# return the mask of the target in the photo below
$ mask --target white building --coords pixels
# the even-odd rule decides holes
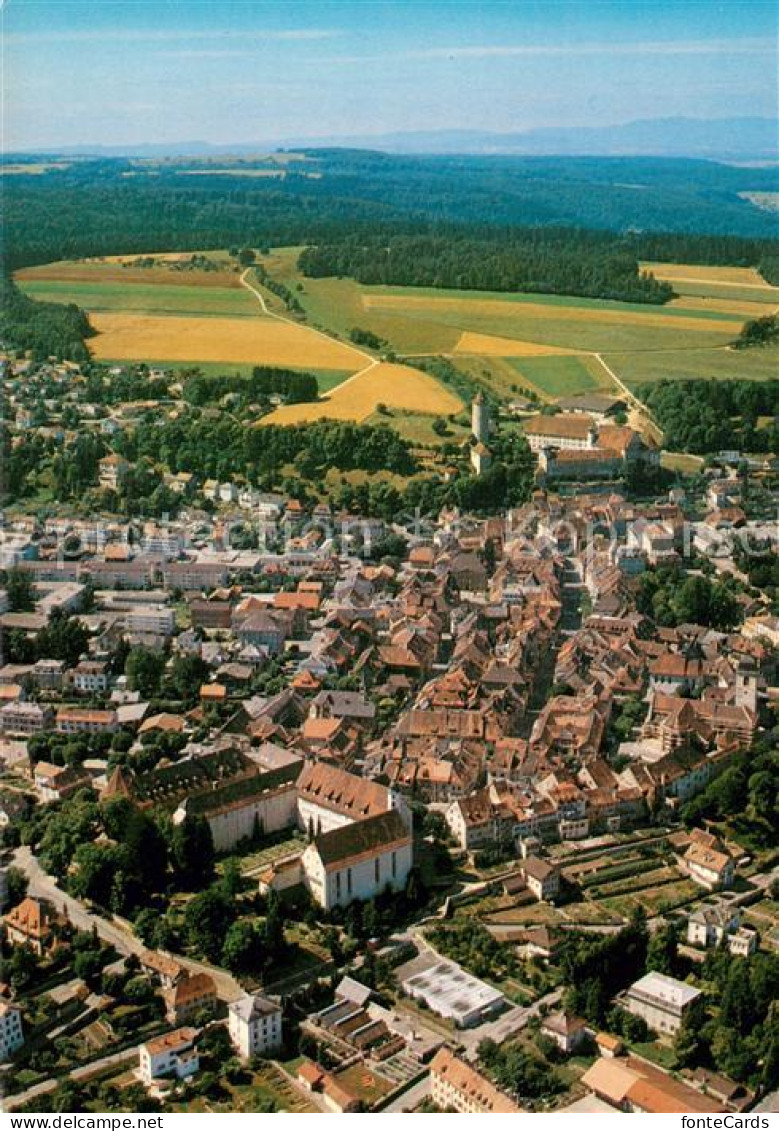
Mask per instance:
[[[337,906],[346,906],[355,900],[370,900],[389,888],[394,891],[403,891],[413,863],[412,836],[400,814],[393,810],[318,835],[304,852],[301,859],[304,882],[314,900],[328,911]]]
[[[109,682],[109,672],[107,663],[83,660],[72,670],[71,678],[74,689],[80,693],[86,694],[103,693],[108,690]]]
[[[597,441],[597,432],[593,420],[586,414],[560,413],[552,415],[539,415],[531,418],[525,423],[524,432],[532,451],[537,452],[549,448],[564,450],[589,450],[595,448]]]
[[[188,1027],[183,1027],[152,1039],[139,1047],[139,1070],[142,1081],[149,1087],[166,1080],[180,1080],[193,1076],[199,1070],[199,1057],[195,1044],[198,1030]]]
[[[684,854],[681,863],[692,880],[708,890],[731,888],[735,875],[735,864],[728,852],[700,843],[692,843]]]
[[[6,1062],[12,1054],[24,1045],[24,1038],[22,1029],[21,1010],[18,1006],[0,998],[0,1063]]]
[[[173,608],[148,605],[135,608],[127,612],[126,623],[128,631],[132,633],[165,636],[172,634],[175,622]]]
[[[624,1007],[631,1013],[644,1019],[650,1028],[660,1034],[675,1034],[681,1026],[685,1015],[694,1002],[701,996],[701,991],[677,979],[652,971],[638,980],[625,993],[623,999]]]
[[[228,1025],[230,1038],[233,1046],[241,1057],[248,1059],[254,1056],[263,1056],[279,1050],[282,1040],[282,1011],[280,1006],[272,1001],[259,995],[248,995],[230,1003],[228,1007]]]
[[[409,829],[411,825],[411,815],[403,796],[378,783],[340,769],[324,762],[312,762],[304,768],[297,782],[298,800],[298,820],[300,828],[312,836],[321,833],[326,833],[372,816],[394,810],[398,811]]]
[[[719,946],[725,938],[729,953],[740,956],[747,956],[755,951],[757,946],[757,933],[753,930],[740,926],[740,912],[738,908],[723,901],[713,904],[705,904],[689,915],[687,922],[687,942],[704,949]]]
[[[401,984],[404,993],[413,998],[425,1002],[428,1008],[442,1017],[450,1019],[458,1028],[466,1028],[478,1025],[502,1010],[506,999],[501,992],[470,974],[453,961],[441,960],[429,965],[423,963],[421,969],[416,961],[411,968],[412,972],[405,977]]]

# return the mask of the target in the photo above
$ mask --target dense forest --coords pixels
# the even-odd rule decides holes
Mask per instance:
[[[665,446],[671,450],[702,454],[735,449],[747,452],[767,452],[779,450],[779,379],[762,382],[731,380],[717,381],[695,380],[663,380],[641,387],[639,394],[656,418],[665,435]],[[766,418],[772,418],[768,426],[758,427]]]
[[[19,350],[30,351],[34,360],[41,361],[53,356],[59,360],[68,359],[79,362],[86,362],[90,356],[84,340],[95,334],[85,313],[76,306],[34,301],[24,295],[8,277],[0,277],[0,342]]]
[[[475,238],[462,233],[439,236],[348,237],[338,242],[305,248],[299,258],[300,269],[309,277],[351,276],[364,284],[438,287],[477,290],[553,293],[660,304],[674,297],[673,287],[640,270],[636,259],[624,242],[608,233],[549,228],[522,232],[497,232],[490,238]]]
[[[195,251],[216,247],[327,243],[355,234],[445,235],[461,226],[474,239],[497,228],[569,227],[620,232],[634,259],[677,259],[683,262],[757,263],[779,258],[776,218],[742,198],[739,193],[775,190],[775,172],[770,169],[748,169],[691,160],[630,158],[402,157],[364,151],[308,150],[305,162],[292,162],[284,180],[220,175],[181,176],[193,162],[165,163],[149,170],[124,159],[76,161],[66,168],[35,176],[8,177],[4,190],[6,257],[10,268],[64,258],[166,250]]]

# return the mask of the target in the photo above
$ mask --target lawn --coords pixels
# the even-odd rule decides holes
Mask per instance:
[[[202,1096],[189,1097],[185,1102],[173,1105],[173,1110],[179,1112],[206,1113],[253,1113],[270,1101],[281,1111],[296,1113],[317,1113],[319,1109],[273,1064],[267,1062],[256,1072],[252,1073],[250,1083],[237,1085],[225,1083],[228,1095],[218,1101]]]
[[[537,903],[522,907],[515,907],[510,909],[498,911],[484,917],[485,926],[490,924],[494,925],[498,924],[528,926],[538,924],[551,925],[559,922],[563,917],[560,911],[545,903]]]
[[[385,414],[375,412],[363,421],[374,426],[389,425],[405,439],[414,444],[434,445],[439,446],[444,442],[463,443],[470,435],[470,428],[460,424],[447,422],[447,433],[442,436],[434,431],[433,424],[441,418],[440,414],[428,414],[394,409]]]
[[[677,1066],[677,1058],[672,1048],[658,1041],[631,1043],[631,1051],[666,1070],[671,1071]]]
[[[671,471],[675,471],[687,475],[699,472],[705,461],[703,457],[696,456],[684,453],[666,452],[661,452],[661,466]]]
[[[263,262],[271,275],[294,289],[300,284],[304,290],[296,293],[313,325],[325,326],[343,334],[356,325],[371,330],[388,341],[395,350],[417,354],[463,352],[493,354],[499,351],[499,342],[480,352],[476,340],[461,335],[470,332],[524,343],[504,346],[509,353],[526,352],[528,344],[580,351],[628,350],[699,346],[732,340],[744,319],[736,312],[676,304],[662,307],[568,296],[388,287],[366,287],[350,279],[307,279],[296,272],[297,249],[278,249]]]

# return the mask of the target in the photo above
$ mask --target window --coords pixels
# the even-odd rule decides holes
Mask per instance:
[[[340,899],[341,893],[341,873],[337,871],[336,876],[336,897]]]
[[[347,871],[347,880],[348,894],[351,895],[352,893],[352,870],[350,867]]]
[[[391,864],[392,874],[393,880],[397,875],[397,857],[396,852],[393,851],[391,857]]]
[[[374,865],[374,877],[377,885],[380,881],[380,859],[376,858]]]

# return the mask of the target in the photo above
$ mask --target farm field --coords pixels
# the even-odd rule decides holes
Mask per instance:
[[[271,314],[264,313],[225,251],[122,256],[48,264],[19,272],[18,283],[32,298],[77,303],[88,311],[98,334],[89,344],[98,360],[117,362],[140,360],[159,365],[197,365],[207,372],[224,371],[225,365],[246,372],[259,363],[314,371],[325,399],[315,405],[281,407],[269,417],[270,421],[292,423],[318,418],[370,420],[389,424],[414,443],[441,443],[432,426],[437,417],[457,413],[464,405],[449,389],[411,367],[415,357],[446,355],[475,382],[504,400],[530,389],[545,401],[598,389],[614,391],[614,383],[595,353],[631,388],[664,378],[766,378],[776,375],[779,350],[759,350],[737,353],[728,348],[745,321],[779,307],[779,288],[770,288],[754,269],[705,267],[682,264],[646,265],[671,281],[681,296],[662,307],[556,295],[517,294],[361,285],[350,279],[301,277],[297,268],[298,248],[280,248],[261,259],[270,276],[293,290],[306,311],[307,324],[288,321],[279,298],[256,283]],[[377,366],[350,382],[346,379],[365,368],[367,354],[345,341],[312,332],[320,328],[345,340],[354,327],[372,331],[410,364]],[[207,255],[215,270],[191,269],[191,255]],[[140,258],[153,259],[152,266],[138,266]],[[392,415],[376,414],[383,402]]]
[[[336,388],[328,398],[317,403],[281,406],[260,422],[264,424],[295,424],[317,419],[332,419],[364,421],[373,414],[382,403],[391,408],[426,414],[446,415],[458,412],[462,407],[461,400],[427,374],[405,365],[381,363],[366,368]]]
[[[771,285],[753,268],[725,267],[660,263],[643,263],[642,267],[651,271],[660,279],[670,282],[681,298],[673,301],[673,305],[681,304],[688,297],[715,299],[721,302],[729,302],[737,306],[744,303],[770,304],[775,308],[779,303],[779,288]]]
[[[355,325],[372,331],[409,358],[436,353],[447,355],[471,378],[501,398],[510,399],[523,388],[533,390],[544,400],[599,389],[613,389],[613,382],[592,355],[597,352],[630,388],[665,377],[766,379],[776,373],[774,351],[735,352],[727,348],[747,318],[758,317],[774,309],[779,289],[766,287],[754,270],[694,268],[691,283],[673,283],[683,293],[668,306],[656,307],[551,295],[512,295],[413,288],[365,287],[349,279],[311,279],[300,276],[295,265],[299,248],[275,249],[264,262],[271,274],[291,288],[304,287],[299,296],[311,323],[345,334]],[[687,278],[688,266],[662,264],[659,269]]]
[[[604,361],[631,387],[663,379],[705,379],[712,380],[735,379],[765,380],[775,377],[779,368],[779,348],[773,347],[741,352],[727,349],[691,350],[662,350],[647,352],[603,352]]]
[[[642,262],[640,267],[653,273],[657,278],[675,281],[697,280],[722,285],[739,285],[765,287],[771,287],[755,268],[749,267],[698,265],[657,262]]]
[[[560,356],[556,357],[546,357],[510,358],[508,363],[515,372],[522,385],[530,386],[553,398],[557,398],[611,388],[612,384],[605,371],[595,358],[584,356]]]
[[[164,254],[105,257],[100,259],[62,261],[21,269],[14,277],[23,290],[29,285],[46,282],[53,283],[84,283],[99,286],[148,286],[225,287],[241,290],[240,274],[223,252],[193,253]],[[183,266],[193,255],[203,255],[215,265],[212,269],[190,269]],[[138,266],[137,261],[152,258],[155,264],[146,267]]]
[[[92,313],[108,311],[122,311],[161,315],[176,314],[189,314],[207,317],[230,315],[236,317],[258,317],[257,302],[247,290],[223,286],[187,285],[138,282],[122,283],[40,280],[26,280],[19,283],[26,294],[39,301],[50,302],[74,303]]]
[[[118,312],[94,312],[89,319],[98,333],[88,344],[98,360],[127,361],[155,358],[168,362],[198,361],[306,367],[355,371],[363,361],[363,356],[348,345],[313,334],[304,327],[257,315],[253,318],[211,316],[207,317],[158,316]]]

